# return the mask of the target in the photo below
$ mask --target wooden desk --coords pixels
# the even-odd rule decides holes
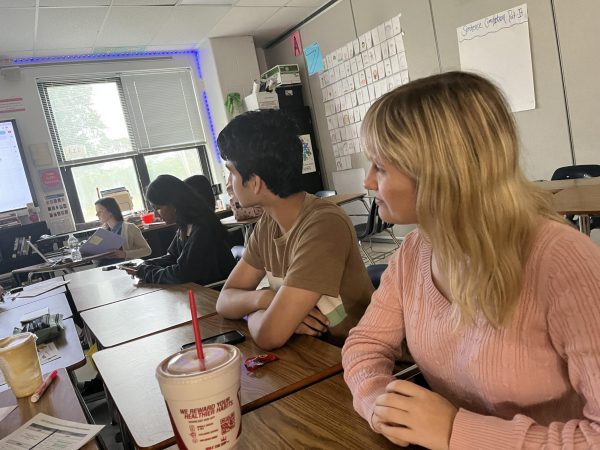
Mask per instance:
[[[216,313],[216,302],[219,292],[191,283],[181,285],[171,285],[162,290],[153,292],[101,307],[82,312],[81,317],[101,348],[108,348],[190,322],[191,320],[188,296],[188,289],[194,289],[196,299],[198,318]]]
[[[395,445],[382,436],[372,431],[367,422],[354,411],[351,394],[344,381],[343,376],[339,374],[266,405],[242,416],[242,434],[238,447],[245,450],[270,448],[283,449],[300,449],[304,448],[330,450],[344,450],[349,448],[362,449],[398,449]]]
[[[595,177],[593,178],[586,178],[572,179],[558,180],[542,181],[534,182],[536,186],[548,191],[552,192],[553,194],[566,189],[574,187],[596,185],[600,185],[600,177]]]
[[[137,446],[143,449],[159,449],[174,444],[174,436],[162,395],[155,377],[155,369],[164,358],[180,350],[181,345],[194,341],[192,325],[186,325],[116,347],[98,352],[93,357],[107,389],[115,403],[122,419]],[[241,399],[243,412],[247,412],[342,370],[340,349],[317,339],[307,336],[294,336],[286,346],[273,352],[281,359],[265,366],[252,373],[247,372],[245,368],[241,367]],[[244,321],[230,321],[216,315],[200,320],[202,335],[208,337],[229,330],[238,329],[246,335],[246,341],[237,345],[242,353],[242,360],[249,356],[264,353],[251,339]]]
[[[580,231],[590,236],[590,215],[600,215],[600,183],[593,185],[581,185],[559,191],[553,197],[553,205],[556,211],[562,214],[571,214],[580,216]]]
[[[46,297],[38,301],[25,304],[21,306],[6,310],[3,310],[0,303],[0,337],[8,336],[13,334],[13,328],[20,325],[20,318],[26,314],[48,306],[50,314],[62,314],[64,320],[73,316],[65,294],[61,293],[50,297]]]
[[[85,365],[86,360],[81,346],[76,328],[72,319],[67,319],[63,321],[65,329],[61,336],[53,341],[57,349],[61,356],[60,358],[42,365],[41,368],[43,373],[48,373],[55,369],[60,369],[64,368],[69,371],[74,370]],[[8,390],[8,386],[5,384],[0,386],[0,392]]]
[[[164,285],[145,284],[136,278],[132,279],[125,271],[119,270],[115,270],[107,272],[102,272],[108,275],[105,280],[94,283],[78,284],[68,287],[73,299],[76,310],[81,312],[102,306],[143,295],[163,289]]]
[[[40,412],[48,415],[62,419],[83,423],[87,423],[86,416],[68,374],[65,369],[59,369],[57,378],[49,387],[45,393],[37,403],[31,403],[30,398],[28,397],[16,399],[10,389],[0,393],[0,407],[4,407],[17,405],[17,408],[10,413],[4,420],[0,421],[0,437],[4,437],[17,429]],[[86,450],[99,449],[94,439],[81,448]],[[49,372],[43,369],[44,373]]]
[[[223,219],[221,219],[221,223],[230,230],[234,230],[239,228],[243,229],[242,230],[244,241],[244,246],[246,246],[255,223],[257,223],[260,219],[260,217],[255,217],[250,219],[242,220],[236,220],[234,216],[230,216]]]

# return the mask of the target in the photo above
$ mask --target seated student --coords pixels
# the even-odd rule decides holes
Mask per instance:
[[[169,175],[159,175],[147,188],[146,197],[167,224],[176,223],[179,227],[166,255],[148,260],[135,268],[125,269],[130,273],[149,283],[175,284],[189,282],[194,282],[204,285],[223,280],[228,276],[235,264],[233,256],[227,243],[227,232],[206,202],[187,185],[176,177]]]
[[[264,209],[264,213],[254,229],[245,252],[226,282],[217,302],[217,311],[226,318],[241,318],[248,315],[248,326],[254,340],[261,348],[270,349],[282,346],[295,333],[323,336],[341,345],[349,329],[358,321],[369,301],[373,288],[359,253],[354,228],[345,212],[334,204],[306,193],[300,186],[303,160],[302,147],[296,127],[281,111],[273,110],[245,113],[233,119],[219,135],[218,146],[229,170],[234,191],[242,207],[258,205]],[[266,272],[271,288],[255,290]]]
[[[119,205],[113,197],[106,197],[100,199],[95,202],[96,214],[103,227],[112,232],[121,235],[124,239],[122,248],[103,258],[100,258],[100,265],[105,265],[130,259],[142,258],[151,254],[151,249],[138,227],[134,224],[124,221]]]
[[[211,210],[215,211],[215,205],[216,203],[214,194],[209,180],[203,175],[194,175],[185,179],[184,182],[189,186],[199,195],[203,198]]]
[[[376,431],[398,445],[414,444],[437,449],[574,448],[600,447],[600,248],[557,216],[545,194],[526,179],[519,168],[518,138],[514,120],[501,94],[492,83],[474,74],[451,72],[414,81],[383,96],[370,108],[362,125],[362,138],[372,165],[364,185],[375,192],[382,220],[398,224],[419,224],[393,257],[365,315],[350,333],[342,352],[346,380],[354,396],[354,406]],[[432,391],[406,381],[395,381],[392,372],[404,336]]]

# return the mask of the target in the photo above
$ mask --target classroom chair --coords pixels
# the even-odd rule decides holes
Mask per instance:
[[[372,245],[369,246],[369,252],[365,249],[364,242],[371,242],[371,237],[380,233],[385,232],[389,235],[396,246],[396,250],[400,245],[400,243],[393,233],[393,224],[386,223],[377,215],[378,207],[373,198],[367,218],[367,222],[355,225],[355,229],[357,236],[360,249],[363,255],[371,265],[375,264],[375,261],[382,259],[391,253],[389,252],[378,252],[374,251]]]

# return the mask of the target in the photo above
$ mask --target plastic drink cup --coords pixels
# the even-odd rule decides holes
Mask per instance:
[[[241,360],[241,353],[236,347],[225,344],[207,344],[203,346],[206,370],[201,370],[195,347],[174,354],[163,360],[156,369],[156,376],[165,401],[179,449],[216,449],[223,450],[235,448],[241,432],[240,380]]]
[[[143,214],[141,215],[141,219],[143,223],[148,225],[152,223],[153,223],[155,216],[153,212],[148,212],[150,213]]]
[[[32,333],[21,333],[0,339],[0,367],[7,383],[17,398],[31,396],[43,381],[36,345],[37,336]]]

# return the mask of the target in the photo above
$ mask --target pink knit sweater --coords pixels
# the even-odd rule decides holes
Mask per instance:
[[[496,330],[482,319],[473,325],[457,327],[451,319],[452,304],[435,288],[431,273],[431,247],[418,231],[411,233],[391,261],[366,313],[350,334],[343,349],[345,379],[353,394],[355,408],[364,419],[370,420],[376,399],[392,379],[393,361],[399,357],[401,340],[406,336],[409,348],[432,389],[460,408],[453,424],[450,449],[567,448],[600,448],[600,248],[584,235],[566,225],[548,221],[541,226],[525,268],[524,287],[515,313],[504,327]]]

